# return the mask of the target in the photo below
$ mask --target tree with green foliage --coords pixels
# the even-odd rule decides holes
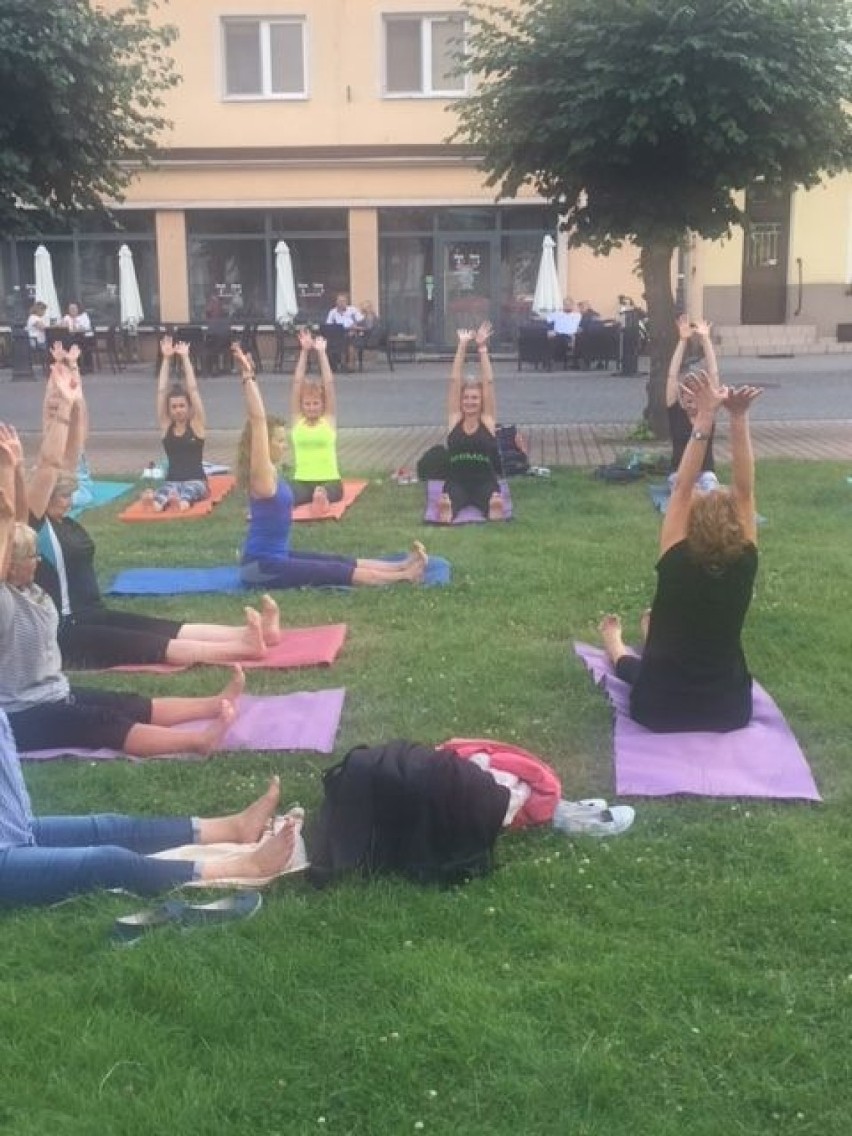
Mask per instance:
[[[128,0],[127,5],[109,13],[84,0],[0,0],[0,233],[26,232],[38,214],[60,215],[100,207],[103,199],[118,199],[140,165],[148,164],[154,155],[157,136],[168,124],[162,113],[163,93],[178,82],[168,48],[177,33],[171,26],[156,26],[149,17],[155,0]]]
[[[671,274],[672,255],[690,232],[709,239],[720,238],[745,221],[740,192],[760,182],[777,191],[816,185],[822,178],[852,167],[852,6],[845,0],[524,0],[510,8],[493,3],[475,5],[465,50],[465,66],[479,77],[472,97],[454,105],[460,124],[453,138],[473,144],[493,185],[511,197],[526,183],[561,208],[571,245],[586,245],[603,254],[627,240],[636,244],[652,331],[651,368],[646,415],[656,434],[665,435],[664,378],[676,334]]]

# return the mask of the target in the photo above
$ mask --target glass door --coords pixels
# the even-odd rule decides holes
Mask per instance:
[[[495,272],[499,267],[499,249],[496,237],[474,238],[441,236],[438,259],[439,272],[436,310],[439,314],[440,326],[436,328],[439,337],[447,346],[455,343],[457,330],[461,328],[475,328],[485,320],[492,320],[496,325],[499,312],[498,293],[499,281],[495,281]]]

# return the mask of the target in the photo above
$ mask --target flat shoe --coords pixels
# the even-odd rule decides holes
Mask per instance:
[[[559,824],[554,817],[554,827],[570,835],[579,836],[588,836],[599,839],[620,835],[631,827],[635,819],[635,811],[631,806],[615,805],[598,812],[590,811],[587,815],[577,814],[560,819]]]
[[[147,909],[129,915],[118,917],[113,923],[112,940],[120,945],[131,945],[152,931],[171,925],[179,924],[182,907],[186,906],[183,900],[170,900],[155,908]]]
[[[260,892],[252,890],[245,890],[205,904],[182,903],[180,912],[177,917],[179,923],[185,928],[216,925],[233,920],[252,917],[260,910],[263,901]]]

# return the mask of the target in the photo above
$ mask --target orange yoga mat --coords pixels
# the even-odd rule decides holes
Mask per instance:
[[[137,500],[119,514],[119,519],[126,522],[161,522],[191,520],[208,515],[212,510],[235,486],[235,477],[229,474],[211,475],[208,480],[211,495],[204,500],[195,503],[185,511],[171,505],[162,511],[157,511],[148,502]]]
[[[338,502],[329,505],[329,511],[318,517],[312,513],[312,506],[308,504],[296,507],[293,511],[292,517],[293,521],[313,521],[333,519],[339,519],[347,509],[363,491],[369,485],[367,480],[351,480],[343,482],[343,498]]]

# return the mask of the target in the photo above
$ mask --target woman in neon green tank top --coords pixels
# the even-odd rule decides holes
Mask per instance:
[[[327,356],[326,340],[319,336],[314,338],[308,330],[299,332],[300,353],[295,367],[291,396],[292,442],[295,468],[291,482],[295,506],[310,504],[317,515],[327,513],[329,504],[341,500],[344,491],[338,468],[336,445],[336,397],[333,372]],[[307,381],[306,376],[310,349],[316,350],[320,374],[320,382]]]

